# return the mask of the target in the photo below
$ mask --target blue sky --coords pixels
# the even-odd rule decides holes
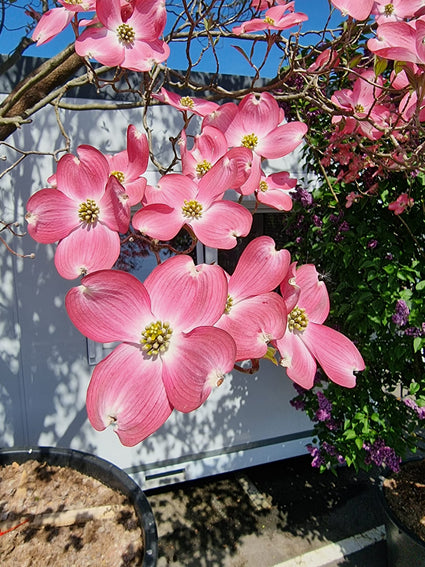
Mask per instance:
[[[29,4],[27,0],[18,0],[12,5],[6,9],[6,25],[8,29],[3,31],[0,35],[0,53],[8,53],[21,37],[23,28],[27,19],[24,7]],[[329,13],[328,0],[295,0],[296,11],[307,13],[309,20],[302,26],[302,31],[317,30],[322,30],[324,26]],[[219,50],[220,56],[220,70],[224,73],[252,74],[248,65],[242,56],[230,45],[225,45]],[[59,51],[73,40],[72,30],[67,30],[44,46],[30,48],[24,53],[35,56],[48,57]],[[173,50],[167,64],[173,68],[185,68],[185,62],[184,52],[185,43]],[[269,77],[273,76],[278,60],[278,51],[274,49],[269,61],[262,71],[262,76]],[[213,71],[211,58],[205,58],[204,62],[196,69],[202,71]],[[340,15],[338,11],[333,19],[333,23],[340,21]],[[249,50],[248,42],[242,42],[239,44]],[[235,44],[234,40],[228,43]]]

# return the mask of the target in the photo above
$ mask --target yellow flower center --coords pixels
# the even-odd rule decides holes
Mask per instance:
[[[83,3],[83,0],[65,0],[66,3],[72,5],[79,5]]]
[[[305,312],[305,308],[299,308],[297,305],[290,313],[288,316],[288,329],[293,332],[294,331],[303,331],[307,328],[308,324],[308,318]]]
[[[365,109],[364,109],[363,105],[359,104],[357,104],[354,108],[355,112],[358,113],[363,113]]]
[[[155,321],[145,326],[140,343],[142,344],[142,348],[148,356],[154,357],[167,351],[170,343],[170,339],[172,335],[172,330],[168,322]]]
[[[184,107],[192,109],[194,106],[194,102],[192,98],[188,96],[186,96],[181,98],[180,99],[179,104]]]
[[[268,16],[266,16],[263,21],[265,21],[263,22],[270,25],[274,25],[275,24],[275,20],[272,18]]]
[[[261,181],[260,182],[259,187],[262,192],[266,192],[268,189],[269,188],[267,182],[263,180]]]
[[[211,163],[205,160],[202,160],[204,161],[198,163],[196,167],[196,171],[199,177],[201,177],[211,169],[212,165]]]
[[[229,314],[233,305],[233,298],[229,295],[228,295],[226,303],[226,306],[224,312],[227,314]]]
[[[392,15],[394,11],[394,7],[392,3],[388,3],[390,4],[385,5],[384,12],[386,16]]]
[[[129,45],[133,43],[135,39],[135,34],[136,36],[134,29],[130,25],[126,23],[123,23],[118,26],[116,31],[119,41],[126,45]]]
[[[113,171],[109,174],[112,176],[116,177],[117,180],[122,184],[123,184],[125,180],[125,176],[123,172],[119,171]]]
[[[99,215],[100,211],[98,206],[97,206],[95,201],[91,199],[87,199],[85,202],[81,203],[78,212],[80,220],[81,220],[87,224],[91,224],[95,222]]]
[[[201,217],[203,208],[202,204],[198,202],[195,200],[189,200],[191,201],[184,200],[184,205],[182,208],[183,215],[188,218],[195,219],[197,219]]]
[[[241,141],[242,145],[250,149],[254,149],[256,146],[258,142],[258,137],[253,133],[243,136],[243,137]]]

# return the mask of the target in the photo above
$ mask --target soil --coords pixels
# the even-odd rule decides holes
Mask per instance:
[[[65,567],[79,565],[86,567],[113,567],[140,566],[143,561],[143,543],[142,534],[135,511],[125,496],[94,479],[70,468],[47,465],[33,460],[20,464],[15,463],[0,468],[0,564],[5,567],[22,567],[56,565]]]
[[[411,531],[414,533],[425,543],[425,459],[408,462],[401,467],[401,471],[392,477],[385,479],[384,484],[384,489],[385,497],[390,508],[398,519]]]

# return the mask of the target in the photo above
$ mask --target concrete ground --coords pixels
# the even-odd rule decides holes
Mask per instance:
[[[382,513],[377,485],[377,477],[363,472],[357,474],[349,468],[340,468],[336,476],[330,472],[321,474],[310,466],[310,456],[303,456],[206,479],[189,482],[147,492],[157,522],[159,538],[159,554],[158,567],[332,567],[386,567],[386,555]]]

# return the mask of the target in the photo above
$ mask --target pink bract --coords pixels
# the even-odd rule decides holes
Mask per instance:
[[[228,277],[228,296],[226,310],[217,323],[216,326],[228,332],[235,340],[237,349],[236,360],[240,361],[248,359],[261,358],[266,354],[269,342],[274,339],[281,338],[285,332],[287,312],[285,303],[281,297],[273,291],[286,275],[290,262],[290,253],[286,250],[277,251],[273,239],[267,236],[261,236],[250,242],[241,255],[238,263],[233,274]]]
[[[317,360],[325,373],[331,380],[342,386],[354,388],[356,380],[354,372],[365,369],[364,362],[357,348],[346,336],[322,324],[329,314],[329,298],[324,282],[319,280],[318,273],[313,265],[306,265],[299,267],[295,272],[295,265],[292,265],[292,274],[281,283],[281,292],[289,311],[287,331],[282,339],[278,339],[275,344],[281,356],[281,364],[286,370],[289,377],[305,389],[309,389],[313,386]]]
[[[66,297],[66,308],[73,323],[84,335],[99,342],[120,341],[121,343],[94,371],[87,394],[87,409],[90,421],[98,431],[112,424],[122,443],[128,446],[135,445],[158,429],[168,418],[174,408],[182,412],[193,411],[206,401],[211,391],[233,367],[236,349],[232,338],[225,332],[212,326],[221,314],[227,295],[227,280],[221,267],[202,264],[197,267],[188,256],[175,256],[156,267],[143,284],[129,273],[112,270],[101,271],[83,278],[81,285],[70,290]]]
[[[170,51],[169,46],[158,38],[163,32],[166,21],[165,1],[161,0],[134,0],[131,16],[123,18],[120,0],[97,0],[96,5],[97,16],[102,26],[89,26],[77,39],[75,43],[76,52],[83,57],[91,57],[108,66],[117,66],[136,71],[149,71],[154,64],[162,62],[168,58]]]
[[[110,177],[108,162],[101,152],[90,146],[80,146],[77,150],[79,158],[68,153],[59,160],[55,177],[56,188],[41,189],[29,199],[27,206],[28,231],[34,240],[41,243],[53,243],[59,240],[55,256],[55,265],[60,275],[68,280],[96,270],[112,267],[118,257],[120,249],[119,233],[125,233],[128,229],[130,217],[130,208],[125,190],[115,177]]]
[[[138,131],[133,125],[129,125],[127,131],[127,149],[114,155],[106,155],[110,169],[110,174],[115,176],[125,189],[130,207],[139,203],[143,197],[146,185],[146,180],[142,175],[146,171],[149,159],[149,146],[146,135]]]
[[[374,0],[331,0],[332,4],[336,7],[341,11],[343,15],[349,15],[355,19],[360,20],[364,20],[368,18],[371,13],[374,4]]]
[[[59,2],[62,6],[48,10],[42,15],[33,32],[32,39],[37,42],[37,46],[43,45],[58,35],[66,28],[77,13],[83,12],[87,12],[95,10],[96,0],[86,0],[82,2],[74,4],[63,1]]]

